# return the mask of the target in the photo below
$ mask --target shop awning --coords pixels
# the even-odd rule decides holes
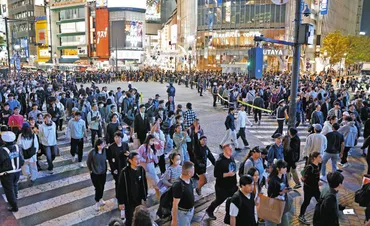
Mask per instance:
[[[73,63],[77,61],[78,60],[80,59],[78,58],[60,58],[59,61],[59,63]]]

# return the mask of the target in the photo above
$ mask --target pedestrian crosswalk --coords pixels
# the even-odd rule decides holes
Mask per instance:
[[[53,162],[54,168],[54,173],[50,174],[47,170],[47,164],[45,156],[41,157],[40,165],[43,170],[38,172],[38,177],[32,187],[26,177],[22,176],[19,181],[18,203],[19,211],[13,214],[19,225],[36,225],[55,226],[59,225],[63,226],[67,225],[106,225],[112,217],[119,217],[120,213],[115,198],[115,182],[111,174],[108,171],[103,198],[106,202],[106,205],[102,206],[98,212],[93,208],[95,191],[91,181],[90,174],[86,167],[81,168],[77,162],[72,162],[70,151],[70,144],[69,140],[65,139],[63,132],[58,132],[59,136],[58,143],[60,154]],[[150,196],[147,202],[148,207],[156,208],[158,201],[155,197],[154,188],[149,191]],[[88,140],[84,142],[83,161],[85,163],[89,152],[92,148],[90,134]],[[3,189],[0,184],[0,193],[3,199],[7,202]],[[210,163],[207,167],[213,167]],[[94,223],[99,221],[99,224]],[[212,153],[216,156],[218,154]]]
[[[253,116],[248,116],[248,119],[252,122],[253,126],[247,128],[248,132],[250,133],[259,139],[263,144],[264,145],[270,145],[274,142],[272,138],[271,137],[277,128],[278,126],[277,122],[275,118],[267,115],[263,115],[260,124],[253,123],[254,119]],[[306,145],[306,141],[307,137],[309,134],[307,125],[301,125],[297,128],[298,132],[298,136],[300,137],[301,143],[301,147],[304,147]],[[363,137],[361,136],[358,140],[357,146],[355,147],[361,147],[364,141]],[[284,134],[288,133],[287,132],[288,126],[284,124]]]

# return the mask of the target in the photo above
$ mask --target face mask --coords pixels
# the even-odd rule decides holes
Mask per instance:
[[[181,125],[183,122],[183,120],[180,120]]]
[[[155,142],[149,142],[149,144],[151,147],[154,143]]]
[[[180,165],[181,161],[182,160],[178,160],[174,163],[176,163],[176,165]]]
[[[101,108],[105,105],[100,104],[102,105],[99,105],[99,108]]]

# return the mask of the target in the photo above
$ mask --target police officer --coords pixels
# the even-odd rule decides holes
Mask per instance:
[[[18,183],[20,175],[21,168],[24,163],[24,159],[20,153],[20,148],[14,142],[17,136],[12,132],[9,131],[2,133],[1,138],[5,143],[3,147],[0,147],[0,178],[3,189],[9,204],[8,210],[12,212],[17,212],[18,210],[17,202],[18,190]]]

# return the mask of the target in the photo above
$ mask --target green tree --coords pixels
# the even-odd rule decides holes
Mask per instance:
[[[333,65],[340,62],[343,57],[349,52],[349,42],[348,37],[344,36],[339,30],[337,30],[333,32],[328,34],[323,40],[323,48],[321,49],[322,53],[327,52],[327,57],[330,58],[329,61],[330,65]]]
[[[348,53],[346,57],[346,64],[351,64],[361,62],[366,62],[370,61],[370,54],[369,56],[370,48],[370,37],[366,36],[348,36]]]

